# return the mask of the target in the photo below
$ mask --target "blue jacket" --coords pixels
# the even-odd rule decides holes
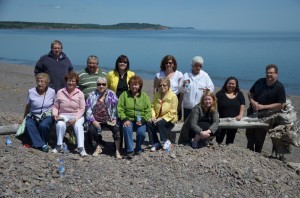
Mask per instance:
[[[48,74],[50,78],[50,82],[49,87],[53,88],[56,92],[60,89],[64,87],[65,87],[65,77],[68,72],[73,70],[73,67],[70,60],[69,59],[66,55],[66,54],[62,52],[59,58],[57,59],[53,56],[51,50],[48,54],[44,55],[40,58],[36,64],[34,71],[35,75],[36,75],[43,72]]]

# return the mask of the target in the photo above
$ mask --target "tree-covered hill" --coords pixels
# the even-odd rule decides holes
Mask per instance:
[[[35,22],[31,22],[11,21],[0,21],[0,29],[110,29],[114,30],[123,29],[134,29],[138,30],[141,29],[162,30],[166,30],[171,28],[170,27],[164,26],[158,24],[140,23],[121,23],[113,25],[109,25],[87,24],[81,24],[61,23],[57,23]]]

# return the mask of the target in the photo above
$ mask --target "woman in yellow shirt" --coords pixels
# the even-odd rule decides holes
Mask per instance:
[[[153,144],[151,151],[155,151],[159,149],[162,145],[158,139],[157,133],[161,134],[160,135],[160,139],[163,144],[163,149],[167,149],[171,143],[168,139],[168,133],[177,121],[178,120],[177,113],[178,99],[176,95],[170,90],[170,80],[165,77],[159,80],[159,89],[154,96],[153,101],[151,106],[152,112],[152,116],[151,121],[147,123],[148,130],[150,139],[150,143]]]
[[[120,55],[117,59],[115,65],[115,69],[107,74],[107,77],[108,89],[110,89],[116,93],[117,97],[119,97],[123,91],[127,91],[128,89],[128,83],[129,79],[133,76],[135,76],[135,73],[129,70],[130,66],[129,60],[127,56],[123,55]]]

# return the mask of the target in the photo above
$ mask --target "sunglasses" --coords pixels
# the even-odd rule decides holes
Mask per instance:
[[[97,83],[97,86],[106,86],[106,83]]]
[[[119,63],[127,64],[127,61],[119,61]]]
[[[174,63],[172,62],[167,62],[164,64],[170,64],[170,65]]]
[[[166,84],[160,84],[159,87],[165,87],[169,85]]]

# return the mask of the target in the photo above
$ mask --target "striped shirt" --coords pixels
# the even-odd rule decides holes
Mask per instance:
[[[106,77],[106,73],[99,69],[98,70],[96,73],[92,74],[89,72],[88,68],[85,68],[85,70],[80,72],[79,75],[79,83],[78,85],[80,90],[84,93],[85,99],[87,99],[89,93],[93,92],[96,88],[97,90],[97,79],[100,77]]]

